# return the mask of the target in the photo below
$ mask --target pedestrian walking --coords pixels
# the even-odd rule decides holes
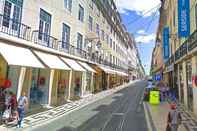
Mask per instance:
[[[167,120],[167,124],[166,131],[178,131],[178,128],[181,123],[182,120],[180,112],[178,112],[177,108],[175,103],[173,103],[170,105],[171,109],[168,114]]]
[[[18,118],[19,116],[18,120],[19,118],[17,126],[19,128],[23,128],[22,124],[25,114],[25,108],[26,108],[28,104],[28,100],[26,96],[26,94],[27,93],[23,92],[18,101]]]
[[[16,95],[12,92],[10,92],[11,100],[10,101],[11,105],[10,103],[11,107],[11,119],[12,121],[16,120],[17,116],[16,115],[18,114],[17,109],[17,100]]]

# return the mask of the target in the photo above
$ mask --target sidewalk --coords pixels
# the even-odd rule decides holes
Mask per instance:
[[[146,117],[149,129],[150,128],[152,128],[148,130],[151,131],[166,131],[166,127],[167,115],[170,109],[168,102],[161,103],[160,105],[152,105],[146,102],[144,102],[144,105]],[[184,125],[184,116],[183,118],[183,124],[180,125],[179,130],[180,131],[194,131],[192,130],[187,130]]]
[[[38,125],[41,124],[57,119],[62,116],[68,114],[85,106],[92,103],[97,101],[98,100],[110,95],[118,91],[131,85],[138,81],[132,81],[134,82],[127,83],[118,87],[108,90],[97,93],[98,94],[91,95],[87,97],[81,99],[77,101],[71,102],[61,106],[50,109],[50,110],[35,114],[29,116],[24,119],[24,126],[23,130],[28,130],[28,129]],[[15,125],[11,125],[13,124],[9,125],[11,126],[5,125],[0,126],[0,131],[7,131],[18,130]]]

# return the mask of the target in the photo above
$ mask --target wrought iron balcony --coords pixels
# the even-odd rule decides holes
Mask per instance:
[[[192,51],[196,46],[197,48],[197,30],[195,30],[189,38],[188,41],[188,51]]]
[[[77,56],[82,58],[87,59],[89,55],[88,54],[87,52],[83,50],[72,45],[69,45],[71,44],[63,41],[59,41],[58,43],[59,47],[59,50],[67,53],[72,55]]]
[[[2,32],[9,35],[23,39],[28,40],[30,40],[31,30],[32,29],[28,26],[22,23],[21,23],[17,20],[11,19],[8,17],[1,14],[0,15],[0,32]]]
[[[58,48],[58,39],[55,38],[46,33],[39,32],[38,30],[34,31],[32,33],[32,41],[37,44],[47,47],[52,48],[57,50]]]

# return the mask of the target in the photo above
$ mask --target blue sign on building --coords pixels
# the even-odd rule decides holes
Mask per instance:
[[[154,80],[157,81],[161,81],[162,77],[161,74],[157,74],[154,76]]]
[[[190,0],[178,0],[178,36],[181,37],[188,37],[190,34]]]
[[[167,60],[169,57],[169,27],[164,27],[163,30],[163,54],[164,60]]]

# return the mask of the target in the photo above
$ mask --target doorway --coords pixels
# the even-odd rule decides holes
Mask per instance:
[[[186,73],[187,87],[187,97],[188,109],[191,111],[193,111],[193,94],[192,79],[192,65],[190,61],[189,60],[186,64]]]

